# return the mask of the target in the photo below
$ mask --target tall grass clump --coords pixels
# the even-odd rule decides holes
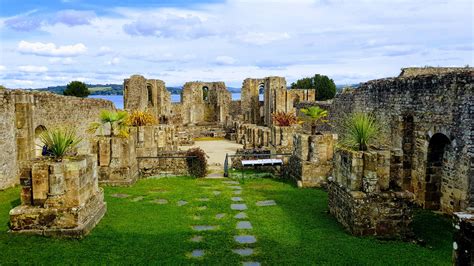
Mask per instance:
[[[380,136],[381,132],[381,126],[377,121],[374,116],[366,113],[354,113],[343,121],[342,128],[342,135],[341,144],[346,147],[354,150],[361,151],[367,151],[369,146],[375,143]]]
[[[133,110],[129,115],[128,118],[128,124],[131,126],[139,127],[140,126],[145,126],[154,125],[157,123],[156,119],[153,114],[150,113],[146,111]]]
[[[72,128],[56,128],[48,130],[42,132],[39,136],[41,143],[45,146],[47,150],[47,154],[52,157],[59,161],[61,161],[64,156],[78,145],[83,139],[77,136],[75,130]]]
[[[102,136],[103,130],[108,124],[110,131],[110,137],[116,136],[123,137],[128,137],[129,133],[128,117],[128,113],[125,111],[116,111],[102,110],[99,116],[99,122],[95,122],[90,125],[88,131],[90,133],[95,133],[99,129]]]

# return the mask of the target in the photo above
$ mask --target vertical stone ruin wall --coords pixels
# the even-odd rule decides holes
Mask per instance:
[[[160,123],[168,123],[171,118],[172,105],[171,102],[171,94],[166,88],[165,84],[162,80],[154,79],[147,79],[140,75],[133,75],[129,78],[124,80],[124,108],[127,110],[134,110],[147,111],[152,113]]]
[[[231,93],[226,88],[224,82],[188,82],[184,84],[181,97],[181,106],[180,108],[182,120],[182,124],[188,125],[193,125],[203,123],[215,123],[223,125],[229,119],[229,115],[231,102]],[[178,108],[174,108],[175,112],[179,109]]]
[[[347,90],[338,94],[329,108],[331,125],[337,125],[341,119],[351,113],[358,111],[373,113],[385,128],[384,132],[386,137],[385,142],[396,159],[392,163],[390,184],[395,189],[408,190],[415,193],[416,200],[420,205],[428,207],[433,193],[430,194],[429,189],[439,189],[441,196],[439,206],[442,211],[448,213],[465,209],[469,204],[469,200],[474,182],[472,175],[473,145],[472,141],[474,104],[474,86],[473,80],[474,72],[472,68],[437,74],[416,75],[404,73],[401,77],[376,80],[361,84],[359,88]],[[427,165],[430,142],[434,136],[440,134],[450,141],[444,151],[442,175],[440,184],[431,184],[427,176]],[[331,129],[337,133],[339,128],[335,127]]]
[[[4,90],[0,89],[0,189],[10,187],[18,183],[17,175],[18,175],[17,149],[16,138],[15,106],[14,100],[9,90]]]
[[[260,112],[260,102],[259,98],[260,92],[260,88],[265,86],[265,79],[254,79],[248,78],[243,81],[241,92],[241,105],[243,118],[242,122],[253,124],[262,124]]]

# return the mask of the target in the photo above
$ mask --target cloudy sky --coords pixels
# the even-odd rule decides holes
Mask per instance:
[[[124,78],[137,73],[150,78],[162,79],[170,86],[180,86],[186,81],[198,80],[211,81],[225,81],[228,86],[240,86],[246,77],[285,76],[289,83],[299,78],[317,73],[329,75],[338,84],[352,84],[372,79],[398,75],[403,66],[458,66],[473,65],[473,0],[376,0],[239,0],[217,1],[98,0],[94,1],[76,0],[0,0],[0,84],[13,88],[33,88],[66,84],[73,79],[91,83],[122,83]]]

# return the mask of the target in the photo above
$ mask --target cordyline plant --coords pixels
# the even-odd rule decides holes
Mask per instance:
[[[296,124],[298,124],[298,120],[296,115],[294,114],[296,113],[289,112],[291,113],[281,112],[277,112],[273,114],[272,117],[276,125],[279,126],[285,127],[290,126]]]
[[[328,111],[319,107],[320,106],[312,106],[310,107],[301,109],[301,111],[304,115],[304,120],[310,123],[311,127],[311,134],[314,135],[316,134],[316,129],[318,125],[318,124],[327,123],[326,117],[328,116]]]
[[[152,113],[145,111],[134,110],[129,114],[127,123],[131,126],[136,126],[134,127],[143,126],[154,125],[157,123],[156,119]]]
[[[357,151],[367,151],[369,146],[377,141],[380,136],[381,132],[381,128],[374,116],[366,113],[355,113],[350,116],[343,122],[342,129],[343,130],[341,142],[342,145]]]
[[[46,156],[50,156],[58,161],[61,161],[65,155],[77,146],[82,140],[82,138],[80,138],[76,135],[76,131],[72,128],[56,128],[48,130],[42,132],[39,136],[41,143],[45,146],[46,150],[45,149]]]
[[[110,129],[110,137],[116,136],[123,137],[128,137],[129,133],[128,117],[128,113],[125,111],[116,111],[102,110],[99,117],[100,122],[96,122],[92,123],[89,127],[88,132],[93,134],[99,129],[102,136],[105,125],[109,125]]]

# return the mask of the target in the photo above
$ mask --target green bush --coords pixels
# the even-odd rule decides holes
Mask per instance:
[[[189,149],[186,153],[187,158],[186,159],[189,172],[191,176],[199,178],[201,177],[205,177],[207,173],[207,158],[206,154],[202,149],[198,148],[191,148],[193,149]]]
[[[41,133],[39,137],[41,142],[47,149],[47,153],[52,157],[59,161],[69,152],[79,144],[83,140],[77,136],[75,130],[71,128],[56,128],[54,129],[47,130]]]
[[[90,92],[87,86],[84,82],[77,81],[73,81],[69,83],[64,91],[63,95],[70,96],[82,97],[84,98],[89,96]]]

